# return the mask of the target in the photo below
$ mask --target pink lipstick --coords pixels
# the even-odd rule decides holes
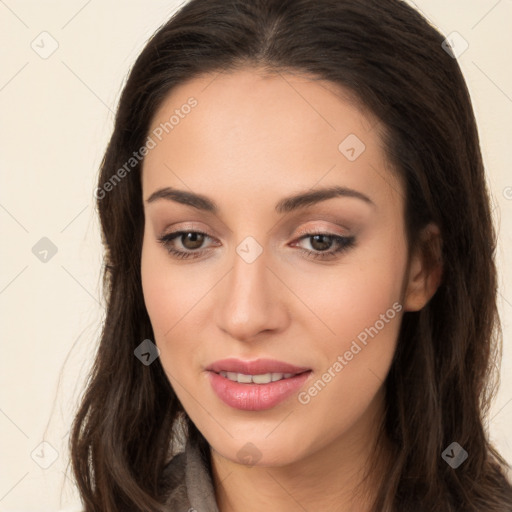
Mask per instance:
[[[209,379],[213,390],[222,401],[231,407],[242,410],[253,411],[265,410],[274,407],[285,400],[300,389],[311,374],[311,369],[297,366],[275,360],[265,359],[260,359],[252,361],[244,361],[231,358],[217,361],[206,368],[209,373]]]

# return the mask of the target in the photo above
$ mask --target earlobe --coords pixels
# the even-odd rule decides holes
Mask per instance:
[[[443,270],[442,255],[442,240],[439,228],[436,224],[430,223],[422,231],[418,245],[411,256],[404,301],[403,302],[405,311],[419,311],[425,306],[435,293],[441,283]]]

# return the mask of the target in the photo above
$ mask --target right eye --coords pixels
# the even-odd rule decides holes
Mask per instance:
[[[200,249],[206,238],[211,239],[211,237],[205,233],[197,231],[178,231],[158,237],[158,242],[161,243],[172,256],[179,259],[197,258],[204,254],[209,249]],[[176,240],[178,240],[183,248],[176,248]]]

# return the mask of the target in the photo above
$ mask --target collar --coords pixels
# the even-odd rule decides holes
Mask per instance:
[[[165,468],[164,473],[165,477],[169,484],[169,489],[170,493],[166,502],[169,512],[219,512],[216,502],[214,489],[211,476],[208,470],[206,462],[202,457],[200,452],[197,446],[193,445],[187,440],[184,451],[174,456]]]

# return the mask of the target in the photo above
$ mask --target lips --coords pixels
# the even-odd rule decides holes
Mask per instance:
[[[232,358],[217,361],[206,368],[211,386],[216,395],[226,404],[233,408],[248,411],[259,411],[272,408],[285,401],[300,389],[311,376],[311,369],[275,360],[263,359],[252,361],[244,361]]]

